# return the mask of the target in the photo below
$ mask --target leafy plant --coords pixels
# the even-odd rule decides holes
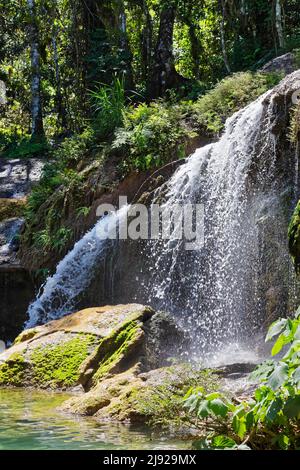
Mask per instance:
[[[89,214],[91,209],[90,207],[82,206],[83,207],[79,207],[76,211],[77,216],[78,218],[82,216],[85,217]]]
[[[53,234],[49,228],[50,227],[46,227],[46,228],[38,232],[33,235],[34,245],[39,248],[46,250],[54,250],[58,252],[58,253],[62,252],[65,246],[70,239],[72,235],[72,229],[65,227],[61,227],[57,229]]]
[[[185,156],[185,144],[188,138],[191,138],[196,135],[185,121],[186,111],[186,106],[182,104],[173,105],[166,101],[158,100],[148,105],[144,103],[137,106],[127,108],[124,114],[124,127],[117,130],[115,134],[115,138],[112,144],[113,149],[123,150],[123,154],[127,156],[125,163],[131,169],[145,170],[161,166],[169,161],[178,159]]]
[[[262,73],[240,72],[224,79],[210,91],[201,97],[193,104],[192,109],[193,116],[201,129],[212,134],[219,134],[223,129],[226,119],[234,113],[254,100],[259,96],[277,84],[283,76],[278,73]]]
[[[122,78],[114,77],[112,84],[113,85],[101,84],[94,90],[90,92],[92,102],[96,117],[94,123],[97,135],[102,138],[109,136],[116,128],[122,125],[126,102],[124,83],[124,77]]]
[[[222,394],[216,393],[206,395],[201,388],[191,388],[184,398],[184,406],[194,418],[202,422],[201,433],[201,439],[194,444],[198,448],[219,448],[222,442],[224,446],[239,449],[247,443],[252,449],[265,448],[298,449],[300,445],[300,310],[299,308],[294,319],[287,318],[278,320],[271,325],[265,341],[274,341],[272,352],[273,356],[280,354],[282,356],[278,361],[270,360],[260,365],[252,374],[251,379],[260,382],[252,399],[236,404],[235,400],[230,400]],[[210,431],[210,436],[206,436],[208,430]]]

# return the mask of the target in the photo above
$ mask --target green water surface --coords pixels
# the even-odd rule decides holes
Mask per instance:
[[[70,416],[59,412],[55,409],[70,395],[63,394],[13,389],[0,389],[0,450],[24,450],[28,449],[41,450],[57,449],[61,450],[94,449],[114,450],[123,449],[127,450],[146,449],[179,449],[186,448],[186,443],[175,441],[161,437],[154,437],[148,428],[137,428],[129,425],[106,423],[100,423],[93,419]]]

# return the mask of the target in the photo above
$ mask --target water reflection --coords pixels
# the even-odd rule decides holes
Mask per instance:
[[[72,417],[60,413],[55,409],[69,396],[65,394],[24,390],[14,390],[0,389],[0,450],[22,449],[69,449],[73,450],[80,449],[104,449],[108,450],[127,449],[181,449],[186,447],[185,443],[151,435],[150,429],[138,428],[125,424],[99,423],[91,418]]]

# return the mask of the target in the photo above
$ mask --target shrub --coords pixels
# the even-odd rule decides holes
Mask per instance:
[[[186,115],[186,107],[180,104],[174,105],[162,100],[158,100],[148,105],[144,103],[134,107],[130,107],[126,110],[124,118],[124,127],[117,130],[115,136],[112,146],[113,149],[122,149],[126,159],[125,166],[143,171],[153,167],[157,167],[161,166],[169,161],[185,157],[185,144],[187,139],[197,135],[187,125],[184,120]]]
[[[3,143],[2,148],[2,152],[1,156],[5,158],[18,158],[43,157],[49,152],[50,148],[49,144],[45,138],[38,140],[32,140],[31,136],[27,136],[19,138],[9,139],[5,142],[5,137],[2,133],[0,139]],[[0,145],[1,148],[1,142]]]
[[[259,96],[277,84],[283,76],[278,73],[260,73],[242,72],[233,75],[224,79],[215,87],[210,91],[204,95],[192,106],[193,116],[200,128],[212,134],[218,134],[222,131],[225,122],[228,117],[254,100]]]
[[[46,202],[53,192],[61,186],[66,189],[72,185],[80,185],[82,179],[80,175],[73,167],[88,155],[90,151],[94,137],[93,131],[88,127],[84,132],[66,139],[56,151],[52,153],[52,161],[48,162],[44,167],[41,179],[38,185],[34,187],[28,199],[26,214],[26,218],[28,221],[34,216],[41,205]]]
[[[278,361],[269,360],[259,366],[252,374],[252,379],[257,380],[261,383],[255,391],[253,398],[237,404],[234,400],[230,400],[220,393],[205,394],[202,388],[190,389],[184,400],[184,405],[188,411],[200,424],[200,439],[193,444],[198,449],[220,447],[222,442],[223,448],[238,448],[246,443],[253,449],[299,449],[300,443],[300,310],[299,308],[294,319],[287,318],[278,320],[271,325],[265,341],[275,340],[272,351],[273,357],[281,352],[282,357]],[[207,437],[207,428],[211,431]]]

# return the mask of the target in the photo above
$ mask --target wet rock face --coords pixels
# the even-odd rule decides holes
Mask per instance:
[[[38,159],[19,159],[9,160],[1,158],[0,161],[0,198],[22,198],[28,194],[32,186],[39,181],[45,161]]]
[[[152,309],[139,304],[130,304],[86,309],[32,329],[23,331],[15,341],[13,346],[0,356],[0,385],[31,386],[42,388],[64,389],[73,388],[79,386],[81,390],[88,391],[108,377],[135,368],[141,372],[166,364],[169,357],[177,351],[176,340],[179,336],[172,321],[165,315],[163,319],[166,330],[172,339],[173,348],[165,350],[166,342],[159,330],[157,336],[157,322],[162,323],[162,314],[158,317]],[[155,350],[155,354],[149,349],[150,343]]]
[[[27,319],[27,311],[28,305],[33,299],[35,295],[35,290],[33,282],[28,272],[24,269],[18,266],[8,265],[2,265],[0,268],[0,339],[5,342],[11,342],[22,331],[24,324]]]
[[[18,239],[18,234],[23,224],[23,218],[11,218],[13,219],[8,219],[3,222],[0,222],[0,265],[7,264],[17,264],[16,256],[19,244]]]
[[[45,162],[39,159],[16,159],[12,160],[4,159],[0,159],[0,339],[6,342],[11,342],[22,331],[24,324],[27,319],[27,311],[29,303],[35,298],[35,288],[34,283],[28,271],[20,265],[17,255],[19,240],[18,236],[23,226],[23,219],[24,209],[26,202],[26,197],[32,187],[40,178],[42,169]]]

